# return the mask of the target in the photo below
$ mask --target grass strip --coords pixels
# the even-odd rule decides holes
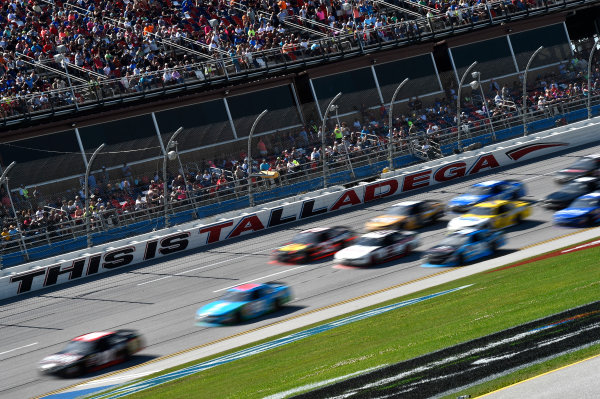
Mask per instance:
[[[494,273],[482,273],[457,280],[369,308],[374,308],[468,284],[475,284],[471,288],[374,317],[316,335],[271,351],[239,360],[207,370],[195,375],[164,384],[152,389],[132,394],[132,398],[260,398],[280,392],[378,366],[402,361],[537,319],[597,300],[600,283],[600,269],[597,261],[600,257],[599,247],[534,262]],[[199,362],[199,360],[157,374],[164,374]],[[269,341],[277,337],[272,337],[261,342]],[[226,353],[241,350],[237,348]]]

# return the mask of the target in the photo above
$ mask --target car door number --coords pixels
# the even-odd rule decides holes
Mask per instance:
[[[257,300],[253,302],[248,305],[248,313],[251,315],[259,314],[260,313],[264,310],[266,302],[264,299],[260,299],[262,300]]]

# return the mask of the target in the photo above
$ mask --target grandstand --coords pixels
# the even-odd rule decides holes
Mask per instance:
[[[598,13],[592,1],[540,1],[488,2],[336,1],[318,6],[304,1],[281,2],[123,1],[31,1],[27,4],[4,3],[1,25],[3,132],[0,154],[3,167],[17,161],[0,191],[2,227],[2,267],[86,246],[86,219],[89,215],[92,243],[100,243],[163,227],[167,211],[173,224],[277,198],[320,187],[324,169],[331,185],[375,176],[391,162],[397,167],[446,155],[467,146],[510,138],[522,123],[522,108],[527,108],[531,132],[583,117],[588,94],[596,105],[600,73],[594,60],[593,87],[587,87],[585,62],[592,42],[578,42],[579,54],[573,52],[567,13]],[[475,59],[483,82],[483,98],[477,90],[464,90],[461,145],[456,124],[456,97],[459,78]],[[545,47],[533,64],[527,104],[523,107],[519,77],[532,53],[540,44]],[[92,152],[102,143],[107,143],[92,165],[88,213],[82,179]],[[247,165],[247,138],[255,117],[266,107],[269,111],[259,124],[251,147],[256,165]],[[388,122],[389,102],[395,88],[407,76],[410,80],[398,98],[391,127]],[[340,90],[343,94],[325,124],[325,147],[321,149],[323,116],[330,101]],[[176,151],[165,178],[161,170],[165,152]],[[263,168],[279,172],[276,180],[257,177]],[[174,148],[166,148],[172,133],[183,126]],[[343,139],[335,140],[336,123]]]

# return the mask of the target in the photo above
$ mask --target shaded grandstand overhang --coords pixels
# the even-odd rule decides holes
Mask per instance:
[[[278,76],[266,76],[262,79],[242,83],[230,84],[224,83],[205,89],[195,89],[193,93],[184,91],[164,96],[158,100],[143,100],[113,105],[82,112],[72,117],[52,117],[42,120],[25,122],[19,126],[7,127],[0,135],[0,143],[5,143],[21,139],[30,138],[67,130],[76,126],[81,127],[122,119],[138,115],[222,98],[232,95],[243,94],[294,82],[295,76],[306,73],[311,77],[319,77],[381,63],[407,58],[432,52],[437,42],[444,41],[451,47],[480,41],[562,22],[575,11],[571,10],[491,26],[469,32],[416,44],[352,57],[311,68],[307,70],[297,69],[293,72],[280,72]],[[578,9],[579,11],[590,7],[586,5]]]

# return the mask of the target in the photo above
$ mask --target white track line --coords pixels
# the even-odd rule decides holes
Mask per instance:
[[[215,293],[220,292],[237,286],[253,282],[267,278],[273,276],[280,274],[285,273],[292,271],[296,269],[302,268],[305,266],[301,265],[303,266],[298,266],[290,269],[275,273],[265,276],[251,280],[231,286],[227,287],[214,291],[212,292]]]
[[[34,342],[36,343],[33,343],[19,347],[2,352],[0,352],[0,356],[1,355],[15,351],[21,349],[35,345],[39,344],[37,343],[39,342]]]
[[[234,258],[221,261],[207,265],[188,270],[177,273],[173,275],[164,276],[156,279],[136,284],[139,286],[154,282],[173,277],[174,276],[178,276],[195,271],[220,264],[233,261],[244,258],[249,256],[256,255],[254,254],[248,254]]]

